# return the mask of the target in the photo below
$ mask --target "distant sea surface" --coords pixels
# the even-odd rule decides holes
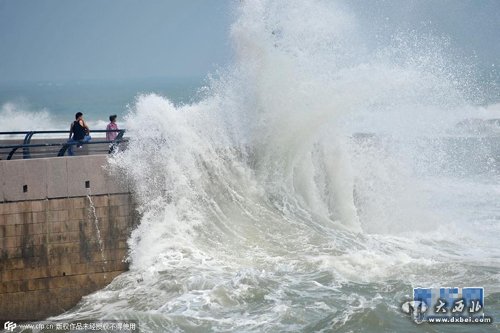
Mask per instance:
[[[167,98],[177,105],[196,101],[197,92],[204,83],[202,78],[155,78],[149,79],[75,81],[8,83],[0,83],[0,131],[66,129],[73,119],[76,112],[82,112],[86,120],[94,127],[101,127],[107,123],[109,115],[117,114],[119,125],[129,110],[129,105],[133,106],[137,97],[142,94],[156,94]]]

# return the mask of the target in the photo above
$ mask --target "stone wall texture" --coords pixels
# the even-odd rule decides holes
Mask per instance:
[[[106,163],[106,156],[83,156],[70,158],[66,157],[31,160],[0,161],[0,321],[12,321],[37,320],[61,313],[76,305],[81,297],[104,287],[122,272],[126,271],[127,239],[138,220],[133,199],[126,186],[114,180],[103,167]]]

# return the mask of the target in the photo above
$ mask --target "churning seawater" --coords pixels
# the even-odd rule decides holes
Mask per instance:
[[[161,95],[141,95],[125,121],[130,139],[129,149],[109,159],[115,173],[133,185],[142,220],[130,237],[130,271],[117,277],[108,287],[84,298],[74,309],[52,320],[137,319],[143,332],[484,332],[498,330],[498,324],[468,326],[416,324],[401,311],[401,304],[410,299],[413,287],[485,287],[485,313],[500,321],[500,200],[499,124],[483,120],[500,116],[499,106],[475,106],[471,93],[477,86],[456,59],[449,58],[441,38],[401,30],[374,50],[367,48],[355,14],[344,6],[324,1],[242,1],[231,29],[235,52],[235,62],[211,81],[201,101],[179,107]]]

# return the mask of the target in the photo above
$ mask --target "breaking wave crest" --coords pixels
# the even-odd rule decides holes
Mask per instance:
[[[500,251],[492,234],[498,234],[498,206],[491,202],[499,176],[495,144],[482,141],[481,135],[472,135],[457,124],[482,112],[470,103],[471,81],[449,57],[441,39],[400,31],[388,44],[369,49],[355,14],[337,3],[318,1],[243,1],[237,9],[237,18],[231,29],[235,50],[234,64],[211,79],[200,102],[176,107],[166,96],[141,95],[125,121],[131,141],[128,149],[109,160],[116,172],[132,184],[142,219],[129,241],[131,269],[104,290],[84,299],[77,309],[61,317],[137,317],[150,331],[187,330],[283,331],[333,329],[362,330],[364,323],[348,322],[379,307],[388,317],[399,318],[394,308],[413,284],[462,283],[466,274],[474,274],[474,283],[494,288],[491,275],[476,270],[479,265],[498,271],[498,263],[490,260]],[[473,244],[479,241],[483,246],[473,253],[453,247],[454,243]],[[472,232],[479,224],[491,232],[479,235]],[[478,206],[488,211],[477,215]],[[465,194],[474,191],[474,199]]]

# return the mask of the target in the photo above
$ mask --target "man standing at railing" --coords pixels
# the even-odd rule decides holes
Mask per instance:
[[[90,131],[88,127],[83,118],[83,114],[81,112],[77,112],[75,116],[75,121],[71,124],[69,138],[68,142],[70,145],[68,149],[68,156],[74,156],[73,147],[76,142],[78,148],[82,148],[82,142],[87,142],[91,140]]]

